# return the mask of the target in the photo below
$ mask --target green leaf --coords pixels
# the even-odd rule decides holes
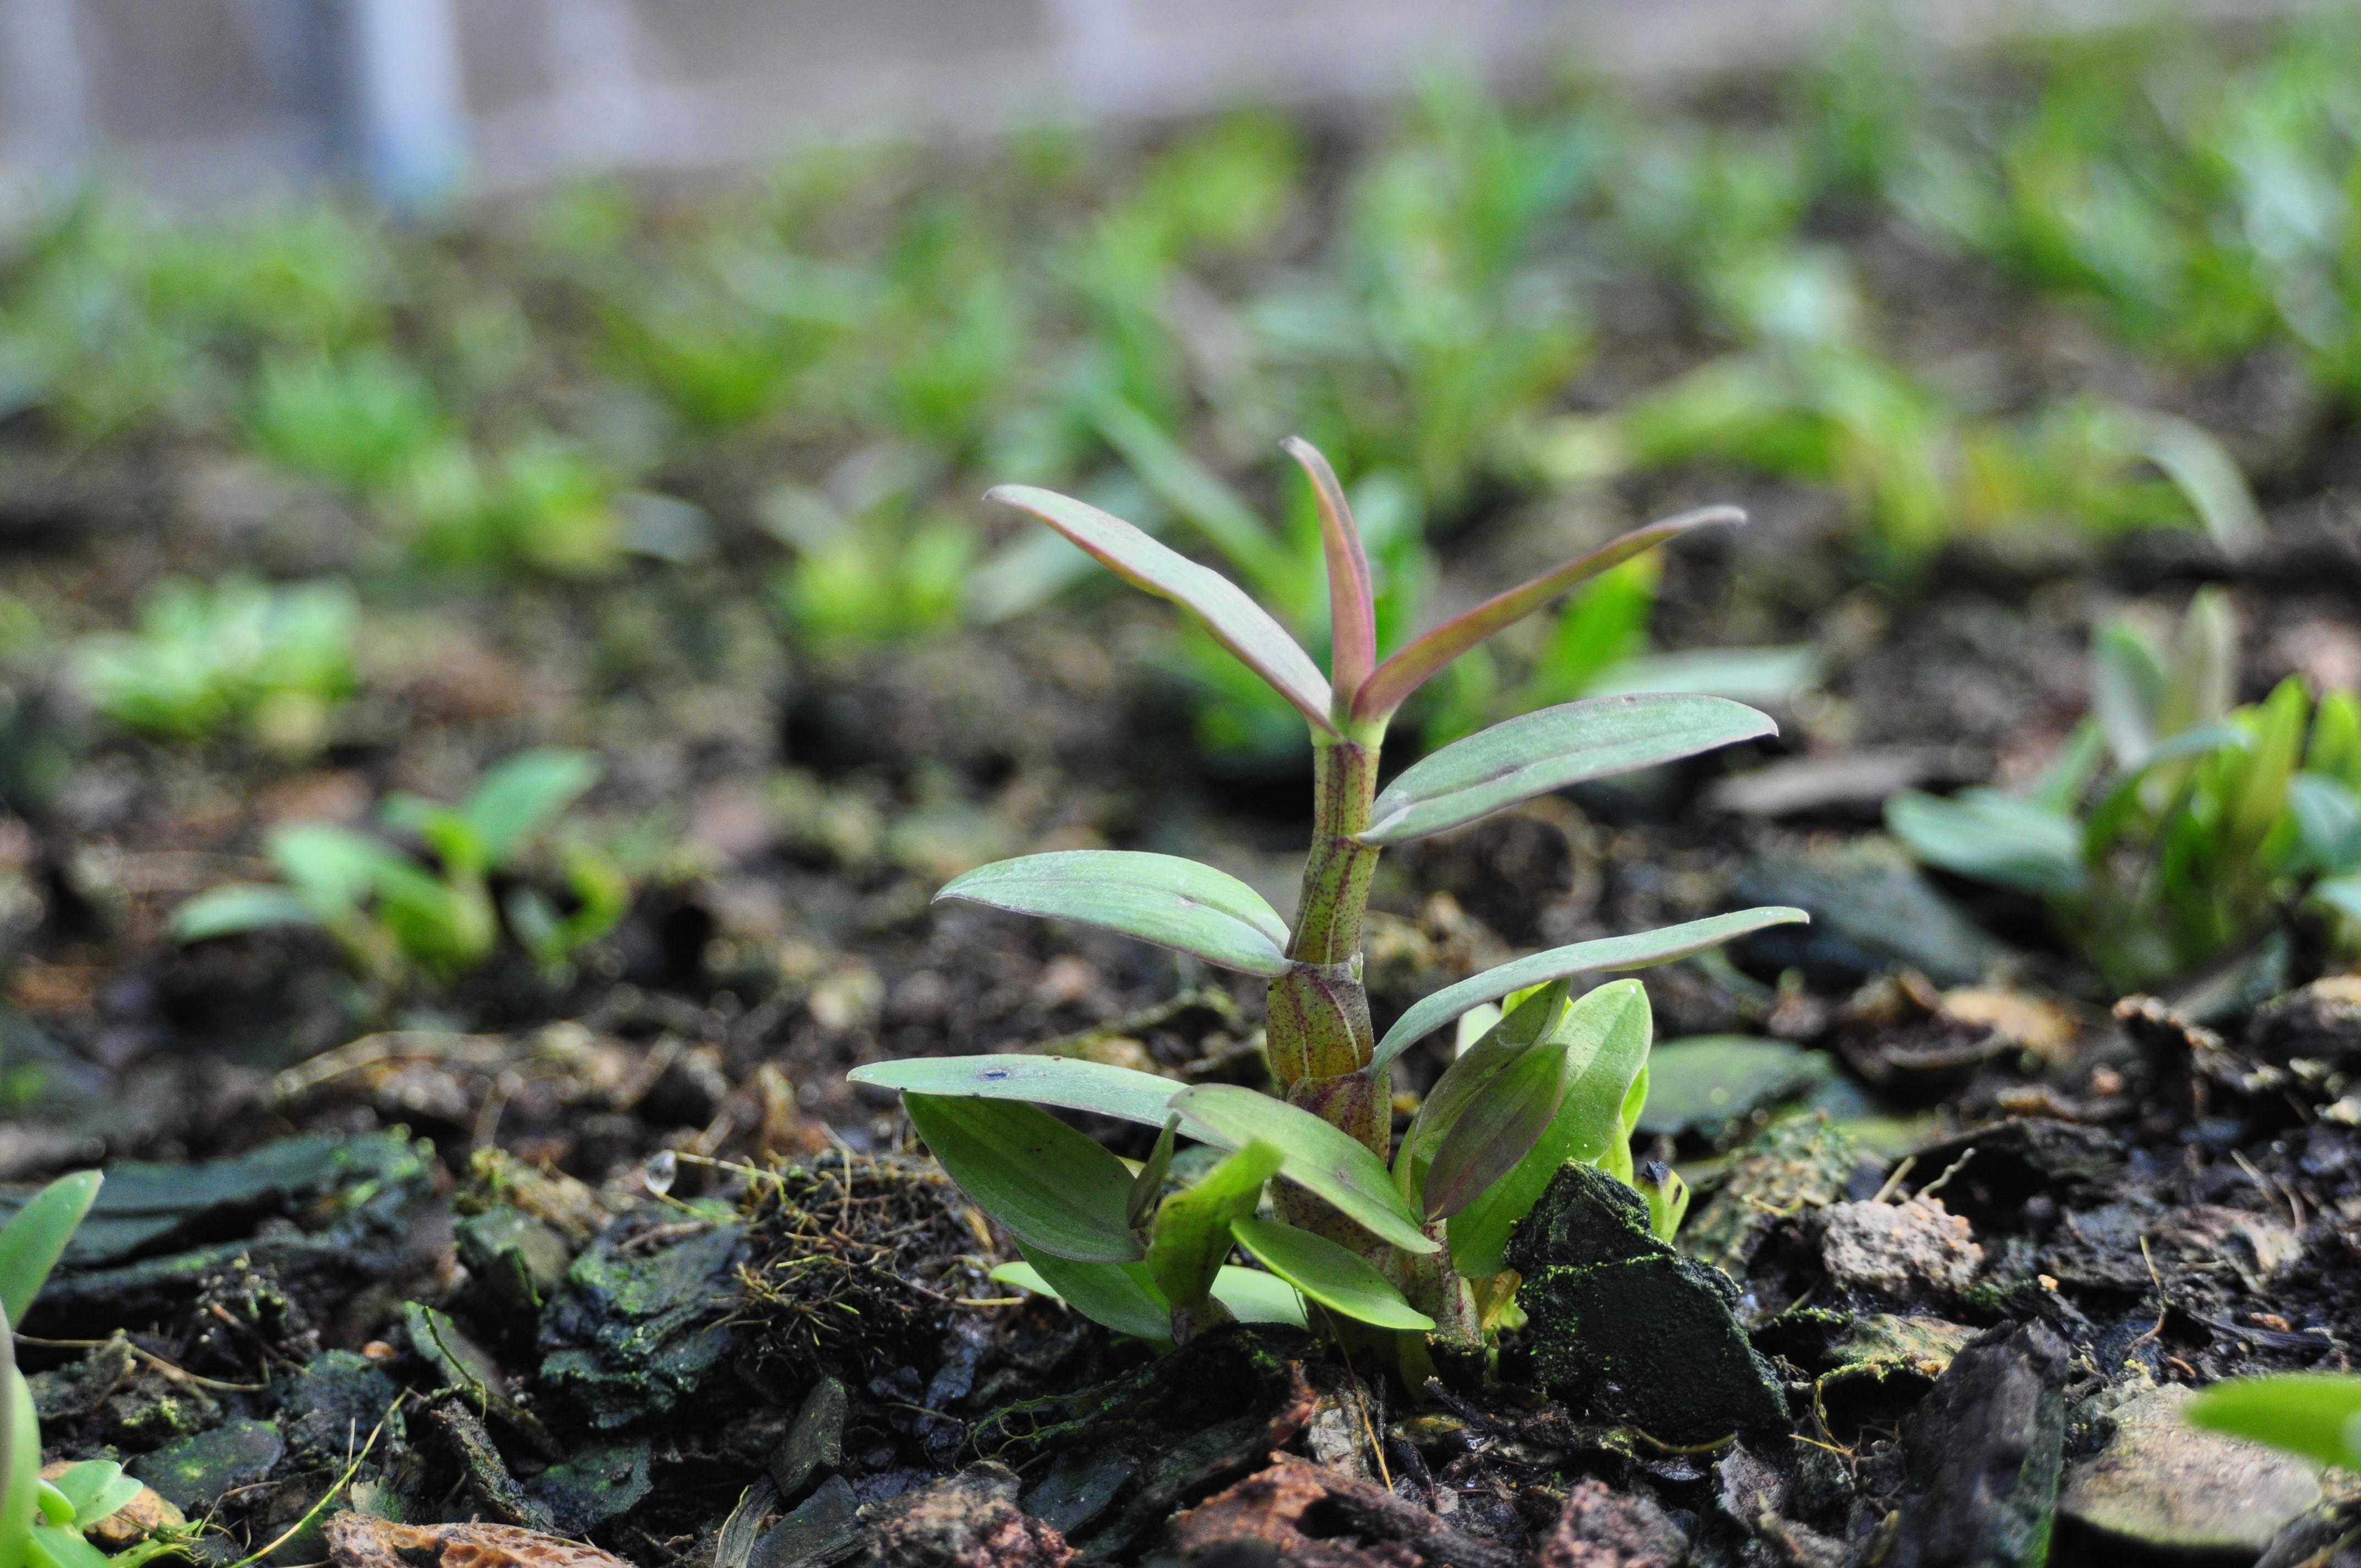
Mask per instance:
[[[1349,1135],[1309,1113],[1273,1097],[1235,1085],[1204,1085],[1183,1091],[1171,1101],[1171,1109],[1182,1116],[1184,1132],[1203,1141],[1237,1151],[1260,1139],[1278,1146],[1283,1157],[1279,1175],[1324,1200],[1377,1236],[1412,1253],[1438,1251],[1438,1245],[1424,1235],[1377,1157]]]
[[[1235,1221],[1231,1229],[1241,1245],[1268,1269],[1306,1296],[1334,1311],[1380,1328],[1432,1332],[1434,1321],[1411,1308],[1398,1289],[1364,1258],[1327,1238],[1281,1223],[1247,1218]]]
[[[1640,969],[1682,958],[1771,926],[1809,922],[1806,911],[1789,906],[1762,906],[1653,930],[1566,946],[1535,954],[1489,970],[1430,995],[1406,1011],[1378,1043],[1367,1072],[1379,1073],[1402,1050],[1473,1007],[1525,988],[1583,973]]]
[[[1288,926],[1250,886],[1224,872],[1177,857],[1134,851],[1074,850],[1036,854],[986,865],[955,878],[935,895],[1043,917],[1072,919],[1190,954],[1221,967],[1272,978],[1287,971]]]
[[[1018,507],[1041,519],[1134,586],[1178,603],[1196,614],[1217,641],[1293,705],[1316,730],[1333,734],[1330,685],[1312,659],[1272,617],[1227,579],[1176,553],[1131,525],[1085,503],[1028,486],[1000,486],[986,493],[988,498]]]
[[[2136,449],[2157,466],[2179,488],[2213,542],[2227,556],[2237,557],[2250,553],[2263,542],[2265,532],[2261,511],[2235,459],[2218,438],[2195,422],[2175,415],[2142,412],[2129,415]]]
[[[2070,897],[2083,890],[2088,878],[2081,859],[2083,832],[2072,819],[2058,812],[1980,786],[1943,799],[1916,791],[1900,791],[1886,801],[1885,818],[1890,830],[1922,862],[1993,885],[2042,897]]]
[[[1720,522],[1743,522],[1745,514],[1733,508],[1711,506],[1635,530],[1515,588],[1504,592],[1419,637],[1381,663],[1356,694],[1353,711],[1358,722],[1384,723],[1417,688],[1466,652],[1585,581],[1643,552],[1697,527]]]
[[[2167,674],[2162,659],[2145,635],[2130,621],[2119,619],[2101,628],[2092,640],[2090,685],[2092,710],[2119,766],[2127,765],[2153,749],[2161,734],[2162,712],[2166,702]]]
[[[2224,1380],[2202,1390],[2183,1409],[2191,1425],[2279,1448],[2325,1465],[2361,1471],[2361,1376],[2330,1373],[2291,1373]]]
[[[1430,1223],[1456,1214],[1515,1167],[1543,1137],[1556,1114],[1569,1085],[1567,1054],[1546,1041],[1521,1052],[1492,1076],[1450,1123],[1435,1151],[1422,1184],[1422,1200],[1425,1217]]]
[[[1168,1346],[1172,1341],[1171,1308],[1143,1263],[1080,1262],[1020,1245],[1026,1262],[1001,1266],[993,1271],[992,1278],[1060,1299],[1085,1317],[1120,1333]]]
[[[25,1556],[28,1568],[111,1568],[111,1560],[73,1528],[39,1523],[32,1528]]]
[[[1394,1167],[1396,1188],[1410,1198],[1421,1193],[1437,1148],[1463,1113],[1498,1077],[1554,1030],[1571,1004],[1571,985],[1561,980],[1510,999],[1507,1014],[1488,1003],[1470,1012],[1491,1014],[1491,1025],[1472,1039],[1466,1040],[1427,1093],[1398,1148]]]
[[[1027,1247],[1082,1262],[1133,1262],[1145,1253],[1125,1220],[1125,1209],[1131,1173],[1116,1157],[1094,1141],[1035,1106],[1005,1101],[905,1093],[904,1105],[914,1127],[961,1190]]]
[[[115,1513],[139,1494],[141,1483],[124,1475],[121,1465],[111,1461],[93,1460],[71,1465],[52,1483],[72,1508],[71,1523],[84,1529]]]
[[[1183,1086],[1174,1080],[1137,1069],[1073,1058],[1016,1054],[919,1058],[862,1066],[846,1074],[850,1081],[938,1096],[971,1096],[1047,1104],[1159,1126],[1170,1116],[1169,1101]]]
[[[1225,1264],[1217,1273],[1212,1295],[1241,1323],[1286,1323],[1300,1328],[1309,1327],[1303,1299],[1294,1286],[1268,1272]]]
[[[5,1442],[0,1443],[0,1460],[6,1466],[0,1474],[0,1568],[16,1568],[38,1516],[38,1473],[41,1467],[41,1448],[37,1414],[27,1387],[14,1365],[13,1347],[5,1325],[0,1327],[0,1426],[5,1426]]]
[[[2361,872],[2321,881],[2312,890],[2312,896],[2331,907],[2348,919],[2361,923]]]
[[[1732,743],[1778,732],[1774,721],[1755,710],[1719,697],[1658,694],[1590,698],[1514,718],[1422,758],[1388,785],[1373,804],[1371,826],[1356,836],[1361,842],[1381,846],[1450,829],[1519,802],[1578,782],[1649,767]]]
[[[1148,1246],[1147,1267],[1166,1298],[1181,1311],[1201,1311],[1231,1246],[1230,1222],[1253,1216],[1267,1181],[1282,1168],[1282,1151],[1270,1142],[1256,1138],[1213,1167],[1196,1183],[1166,1198],[1157,1212],[1154,1234]]]
[[[320,924],[320,916],[304,897],[282,886],[251,883],[232,883],[206,890],[182,902],[172,913],[170,929],[174,941],[191,943],[262,929]]]
[[[31,1198],[0,1231],[0,1307],[11,1326],[21,1322],[98,1193],[104,1179],[99,1170],[84,1170],[55,1179]]]
[[[1635,1130],[1650,1135],[1675,1137],[1717,1132],[1736,1119],[1797,1096],[1827,1080],[1836,1070],[1830,1056],[1784,1040],[1716,1034],[1670,1041],[1653,1049],[1647,1068],[1652,1090]]]
[[[588,752],[571,749],[547,748],[528,751],[507,759],[484,774],[460,810],[481,850],[487,869],[500,869],[521,849],[590,788],[600,776],[600,763]]]
[[[2289,782],[2289,806],[2310,869],[2331,876],[2361,871],[2361,798],[2339,781],[2319,773],[2305,772],[2295,774]]]
[[[390,868],[412,866],[409,859],[380,839],[328,823],[299,822],[273,830],[267,841],[267,850],[284,880],[304,894],[314,909],[323,912],[357,906],[366,900]]]
[[[1136,1232],[1148,1225],[1153,1217],[1169,1176],[1177,1143],[1179,1116],[1168,1115],[1148,1157],[1135,1174],[1126,1200],[1126,1221]]]
[[[1445,1230],[1455,1269],[1470,1279],[1499,1273],[1511,1230],[1530,1212],[1561,1167],[1569,1161],[1597,1162],[1626,1144],[1624,1115],[1631,1091],[1644,1072],[1653,1027],[1645,992],[1639,981],[1626,980],[1597,987],[1574,1003],[1547,1042],[1564,1051],[1568,1085],[1554,1119],[1526,1156],[1450,1219]]]

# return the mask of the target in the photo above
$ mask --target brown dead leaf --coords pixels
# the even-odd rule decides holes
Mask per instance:
[[[422,1526],[407,1525],[353,1511],[339,1511],[329,1519],[324,1531],[335,1568],[421,1568],[424,1564],[439,1564],[439,1568],[632,1568],[625,1561],[591,1546],[522,1528],[473,1522]]]

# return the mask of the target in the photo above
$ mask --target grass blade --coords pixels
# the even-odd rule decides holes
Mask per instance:
[[[94,1169],[59,1177],[35,1194],[0,1231],[0,1307],[11,1325],[20,1323],[99,1192],[104,1176]]]

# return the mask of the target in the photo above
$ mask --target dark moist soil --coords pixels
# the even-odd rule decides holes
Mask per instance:
[[[1675,554],[1655,628],[1670,646],[1817,639],[1835,666],[1766,745],[1563,795],[1386,858],[1367,955],[1376,1018],[1514,953],[1777,899],[1812,905],[1818,922],[1645,975],[1661,1039],[1742,1032],[1795,1045],[1813,1069],[1660,1139],[1700,1187],[1680,1261],[1643,1252],[1530,1254],[1566,1312],[1509,1335],[1498,1361],[1409,1390],[1287,1332],[1220,1330],[1162,1361],[988,1277],[1008,1250],[910,1142],[894,1102],[844,1083],[862,1061],[1049,1044],[1192,1080],[1260,1081],[1258,991],[1141,945],[927,902],[946,876],[1000,854],[1100,843],[1202,855],[1289,904],[1304,828],[1305,760],[1209,760],[1190,745],[1187,696],[1119,655],[1160,612],[1117,599],[906,649],[791,660],[730,562],[565,587],[505,585],[378,614],[366,696],[316,762],[128,742],[33,676],[5,692],[0,902],[11,1120],[0,1127],[0,1178],[21,1184],[100,1159],[125,1165],[19,1343],[55,1456],[115,1455],[213,1532],[198,1550],[225,1563],[291,1530],[274,1563],[328,1556],[312,1506],[353,1465],[347,1503],[415,1527],[473,1519],[577,1537],[645,1565],[1136,1561],[1349,1564],[1957,1563],[2024,1561],[2050,1534],[2056,1562],[2249,1561],[2305,1496],[2235,1538],[2127,1540],[2090,1481],[2169,1389],[2268,1368],[2342,1368],[2361,1331],[2361,1150],[2346,1080],[2361,1069],[2361,981],[2321,974],[2301,940],[2257,983],[2124,1003],[2076,971],[2035,908],[1898,872],[1867,842],[1887,788],[2027,777],[2081,716],[2090,626],[2129,604],[2174,614],[2200,582],[2225,581],[2238,608],[2245,699],[2291,673],[2344,687],[2361,678],[2361,523],[2337,491],[2339,441],[2238,386],[2146,383],[2143,402],[2202,411],[2264,472],[2288,476],[2267,550],[2233,568],[2179,533],[2070,549],[1971,540],[1905,591],[1851,573],[1833,497],[1710,472],[1651,482],[1618,499],[1634,513],[1708,498],[1747,504],[1754,527]],[[369,994],[324,939],[272,936],[172,948],[162,921],[189,892],[258,870],[262,833],[293,817],[363,820],[392,789],[455,795],[487,760],[544,740],[594,746],[609,768],[589,808],[618,820],[659,812],[683,847],[618,931],[560,977],[508,960],[438,992]],[[310,534],[246,534],[190,499],[227,484],[209,455],[157,447],[64,462],[33,432],[0,465],[0,572],[59,634],[114,625],[167,573],[347,565]],[[1683,1406],[1608,1376],[1596,1326],[1565,1340],[1609,1263],[1711,1309],[1755,1402],[1718,1428],[1713,1388]],[[1928,344],[2000,341],[2026,386],[2049,380],[2073,323],[1966,289],[1921,256],[1872,252],[1891,296],[1965,302],[1896,315]],[[1469,598],[1569,522],[1532,501],[1469,520],[1450,544],[1443,601]],[[1422,1049],[1397,1069],[1404,1111],[1441,1065]],[[1899,1229],[1924,1244],[1899,1263],[1853,1244]]]

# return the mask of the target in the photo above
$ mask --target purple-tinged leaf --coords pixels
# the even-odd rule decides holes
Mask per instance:
[[[1427,996],[1406,1011],[1380,1040],[1366,1070],[1378,1075],[1407,1047],[1480,1003],[1495,1001],[1511,992],[1578,974],[1639,969],[1685,957],[1771,926],[1810,921],[1806,911],[1789,906],[1762,906],[1643,932],[1574,944],[1544,951],[1502,965]]]
[[[1290,436],[1281,442],[1282,449],[1301,466],[1312,488],[1320,516],[1329,587],[1332,626],[1332,683],[1336,707],[1348,711],[1356,695],[1376,666],[1376,633],[1371,577],[1364,543],[1342,488],[1331,466],[1314,445],[1301,437]]]
[[[1706,524],[1744,521],[1744,512],[1730,506],[1703,508],[1635,530],[1521,586],[1499,595],[1421,636],[1383,663],[1356,694],[1353,717],[1360,723],[1383,723],[1422,685],[1464,653],[1580,583],[1663,543]]]
[[[1422,1185],[1423,1215],[1430,1223],[1454,1216],[1514,1168],[1540,1140],[1555,1117],[1570,1083],[1567,1052],[1545,1041],[1519,1053],[1490,1077],[1454,1118],[1437,1147]]]
[[[1084,502],[1033,487],[1010,485],[994,488],[986,496],[1033,513],[1133,586],[1178,603],[1199,617],[1220,643],[1299,709],[1317,730],[1334,734],[1331,687],[1311,657],[1273,618],[1229,579],[1178,554],[1130,524]]]
[[[1510,806],[1575,783],[1651,766],[1777,731],[1772,718],[1741,704],[1712,696],[1654,694],[1587,698],[1515,718],[1439,750],[1405,771],[1376,798],[1370,827],[1356,836],[1364,844],[1385,845],[1450,829]]]

